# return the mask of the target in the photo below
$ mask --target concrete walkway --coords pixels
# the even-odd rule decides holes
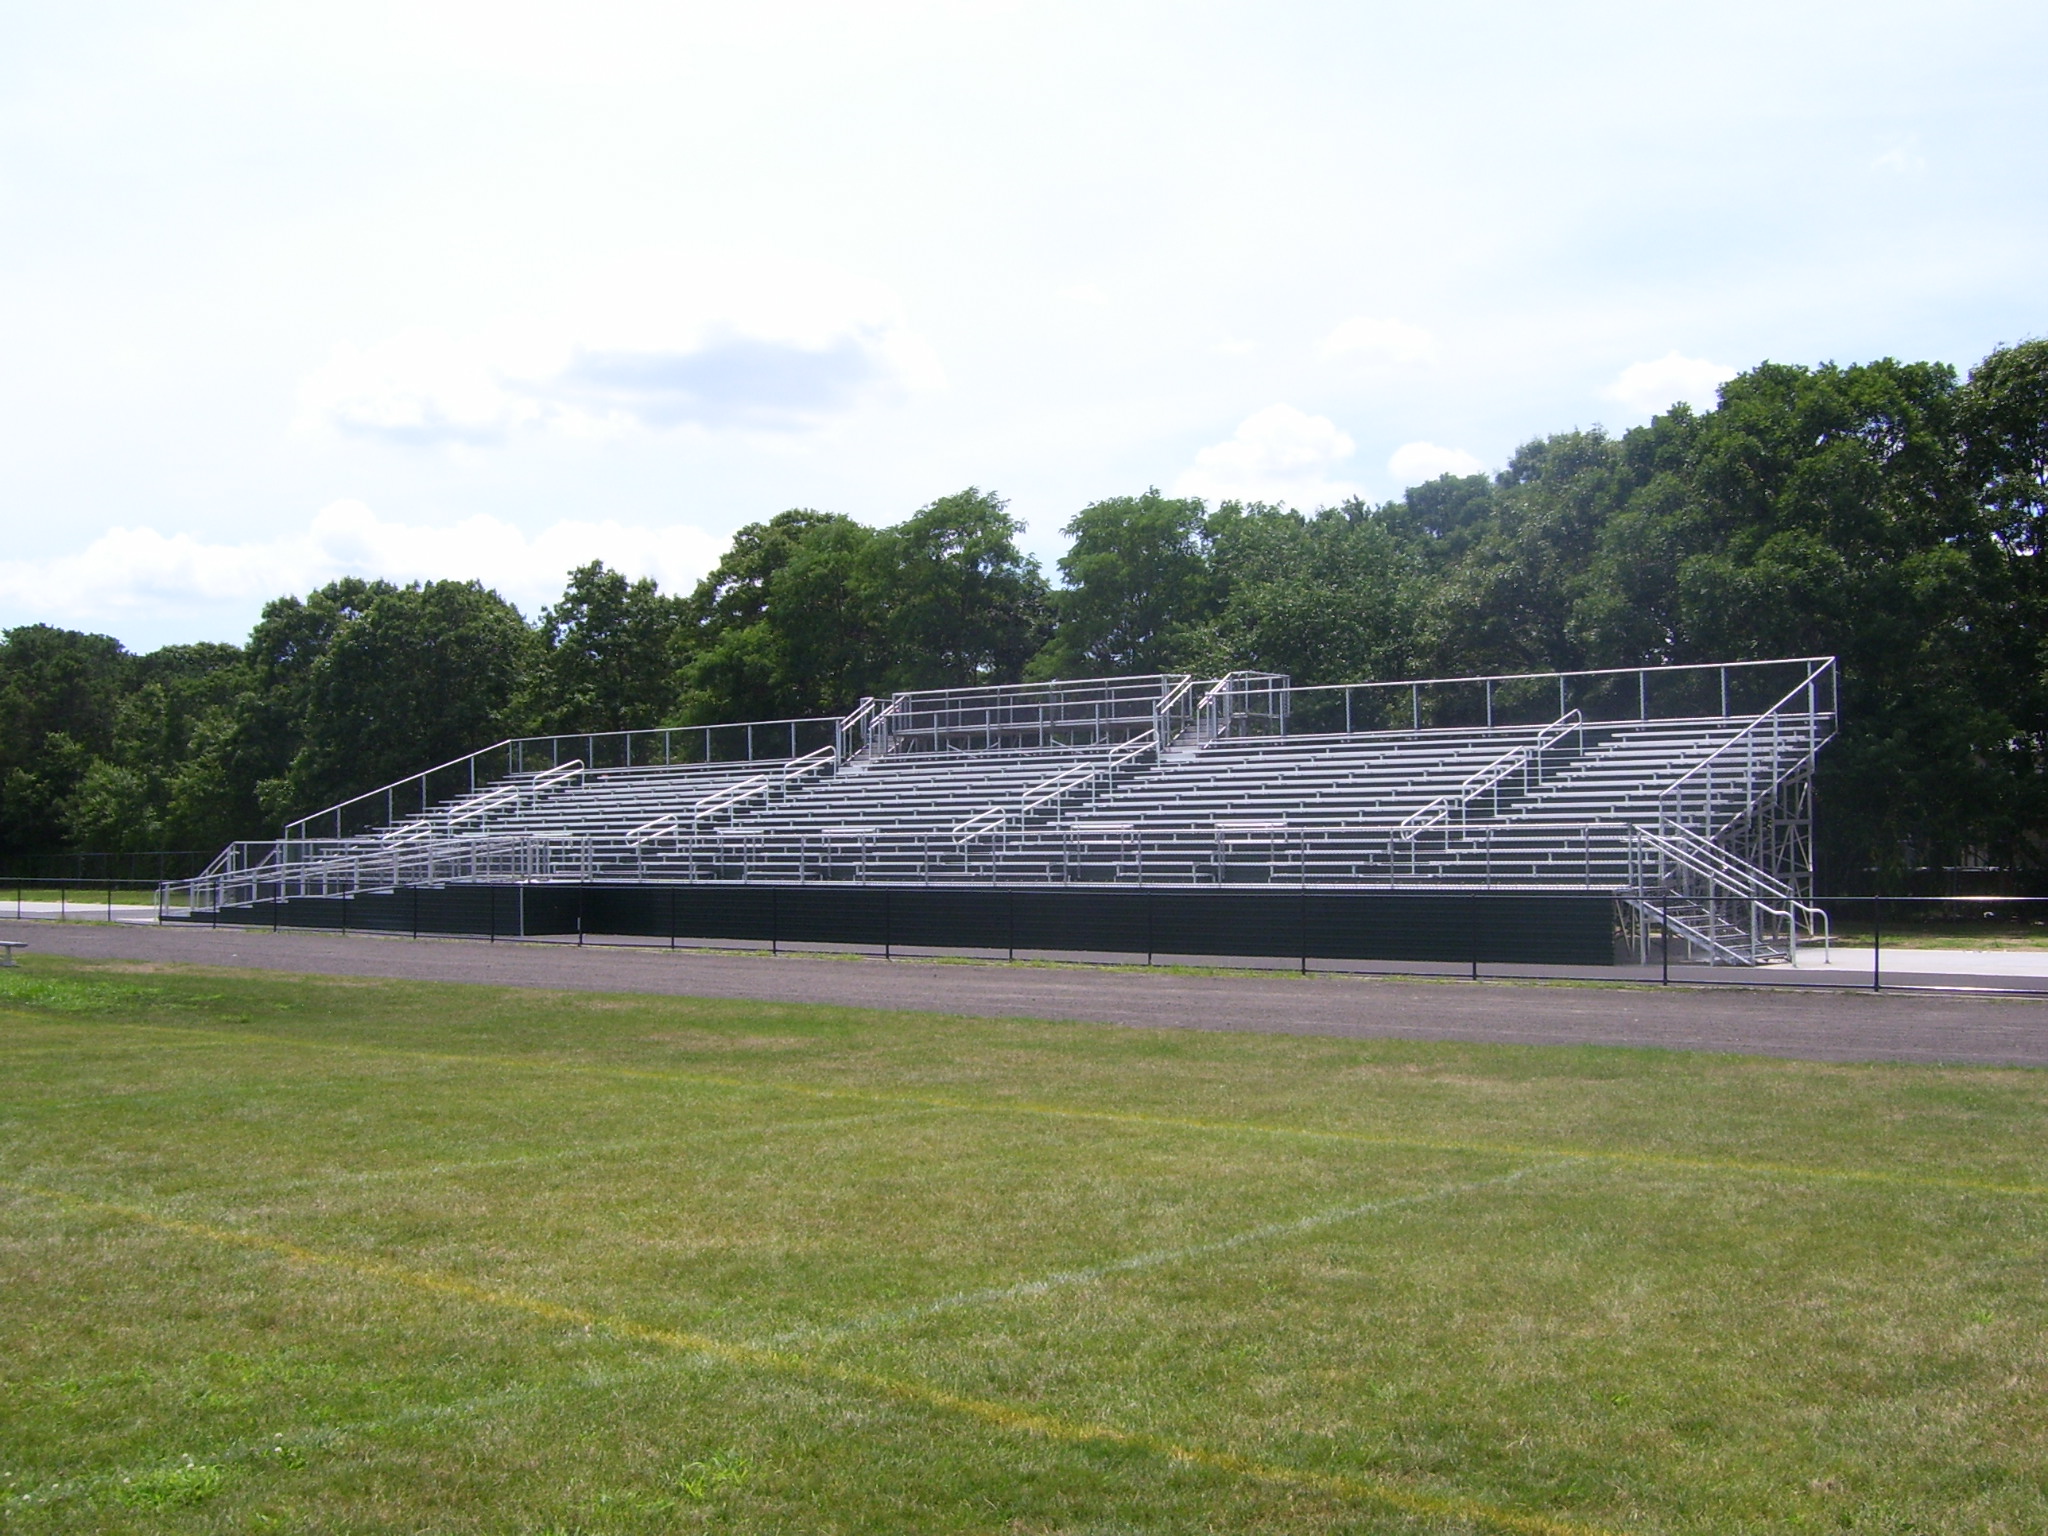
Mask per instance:
[[[87,921],[156,924],[157,914],[155,905],[93,902],[87,894],[82,894],[60,901],[15,899],[0,897],[0,918],[12,917],[18,920],[57,921]]]
[[[1549,985],[1527,980],[1423,981],[1342,975],[1193,976],[1161,971],[747,954],[539,943],[510,944],[202,928],[0,922],[0,937],[28,940],[24,965],[43,954],[556,989],[815,1003],[976,1016],[1077,1020],[1145,1027],[1556,1045],[1585,1044],[1735,1052],[1821,1060],[2048,1066],[2048,1004],[2038,1000],[1788,986],[1771,988]]]
[[[2048,991],[2048,950],[1987,950],[1884,948],[1880,954],[1870,947],[1835,947],[1830,956],[1814,950],[1801,951],[1797,968],[1803,973],[1869,978],[1875,960],[1881,959],[1882,978],[1956,982],[1962,978],[2001,978],[2020,981],[2035,980]]]

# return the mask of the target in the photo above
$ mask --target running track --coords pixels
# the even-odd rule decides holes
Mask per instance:
[[[984,1017],[1016,1017],[1264,1033],[1534,1044],[1588,1044],[1745,1053],[1818,1060],[2048,1066],[2048,1003],[2038,1000],[1774,989],[1566,987],[1503,981],[1420,982],[1338,975],[1200,976],[1109,970],[668,951],[145,926],[0,922],[0,937],[29,941],[28,964],[40,954],[555,989],[815,1003]]]

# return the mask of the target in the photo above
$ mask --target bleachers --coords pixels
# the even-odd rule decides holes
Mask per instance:
[[[1300,711],[1284,678],[1248,673],[1206,683],[1180,676],[969,690],[864,702],[824,746],[797,757],[798,730],[785,731],[790,756],[676,764],[645,765],[590,768],[549,743],[545,769],[507,774],[353,837],[237,846],[189,889],[193,904],[239,900],[264,886],[297,895],[475,881],[1271,885],[1649,890],[1713,905],[1734,879],[1755,900],[1795,900],[1812,759],[1833,729],[1831,661],[1501,679],[1458,679],[1321,691]],[[1374,728],[1301,730],[1302,719],[1351,721],[1359,694]],[[487,750],[512,763],[536,757],[511,743]],[[1477,696],[1485,700],[1482,720],[1450,723]],[[1496,703],[1512,698],[1524,718],[1497,719]],[[1408,729],[1385,729],[1387,715],[1414,716]],[[1652,693],[1679,701],[1660,715]],[[1608,716],[1586,719],[1574,697]]]

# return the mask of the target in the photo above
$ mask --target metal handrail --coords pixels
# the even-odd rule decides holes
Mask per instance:
[[[836,743],[786,762],[779,772],[780,781],[785,790],[791,784],[801,779],[836,768],[840,756]]]
[[[1193,691],[1199,680],[1192,674],[1180,675],[1178,681],[1153,707],[1154,735],[1162,749],[1181,734],[1181,730],[1171,729],[1171,722],[1175,710]],[[1189,726],[1199,717],[1199,706],[1189,712]]]
[[[856,732],[864,732],[881,706],[881,701],[871,696],[863,696],[854,710],[835,723],[834,746],[836,756],[841,760],[849,759],[865,748],[866,742],[864,735],[857,743],[854,739]]]
[[[951,833],[954,843],[964,843],[1000,830],[1013,818],[1021,819],[1044,804],[1093,781],[1101,770],[1095,765],[1079,765],[1059,772],[1027,788],[1016,802],[988,807],[955,826]]]
[[[1789,883],[1743,860],[1689,828],[1674,826],[1653,831],[1642,826],[1630,826],[1631,840],[1645,845],[1686,872],[1708,882],[1708,902],[1713,901],[1715,887],[1721,887],[1721,898],[1745,902],[1759,912],[1783,920],[1787,930],[1787,958],[1796,958],[1802,921],[1810,933],[1817,932],[1828,955],[1832,947],[1831,920],[1823,910],[1800,900]],[[1638,877],[1635,885],[1639,894],[1647,892],[1649,886]],[[1717,944],[1711,935],[1694,934],[1704,942]]]
[[[1708,782],[1708,803],[1705,808],[1709,835],[1719,829],[1712,827],[1711,780],[1716,762],[1739,747],[1752,748],[1767,724],[1775,735],[1784,720],[1801,718],[1802,712],[1785,708],[1802,693],[1810,695],[1819,679],[1832,673],[1834,658],[1798,658],[1812,667],[1806,678],[1669,785],[1659,796],[1659,825],[1683,825],[1682,817],[1666,809],[1667,802],[1680,802],[1688,782],[1703,774]],[[1816,701],[1802,713],[1816,739],[1806,745],[1808,754],[1825,744],[1820,737],[1820,719],[1833,719],[1833,711],[1818,709]],[[1745,809],[1759,797],[1747,787],[1753,774],[1745,775]],[[1784,775],[1773,774],[1773,785]],[[1783,754],[1772,753],[1773,763]]]
[[[1236,714],[1230,704],[1231,696],[1255,681],[1263,681],[1270,686],[1277,683],[1283,696],[1291,692],[1291,681],[1284,674],[1240,670],[1229,673],[1214,683],[1201,698],[1193,711],[1198,743],[1205,745],[1227,735]],[[1286,706],[1283,702],[1281,715],[1284,721]]]
[[[680,830],[680,820],[677,813],[668,813],[652,819],[630,830],[625,837],[626,847],[637,849],[667,833],[672,833]]]
[[[952,827],[950,836],[957,846],[998,832],[1014,820],[1020,821],[1046,804],[1107,779],[1113,782],[1116,774],[1132,762],[1158,749],[1157,731],[1149,731],[1113,749],[1102,761],[1079,764],[1061,771],[1027,788],[1016,801],[990,806]]]
[[[774,761],[775,753],[754,754],[757,743],[786,732],[792,754],[800,734],[838,725],[836,717],[820,716],[599,732],[575,732],[507,738],[340,801],[287,823],[282,832],[286,841],[312,838],[314,826],[332,819],[338,837],[352,810],[382,801],[388,809],[417,793],[420,814],[432,808],[427,801],[430,783],[453,774],[467,783],[461,794],[473,793],[493,776],[524,771],[524,762],[544,747],[551,767],[556,765],[554,754],[567,744],[586,745],[582,762],[595,763],[597,744],[616,741],[625,760],[620,766],[674,766],[677,740],[701,739],[705,762],[711,762],[714,740],[744,740],[746,755],[740,761]],[[656,743],[659,747],[648,755],[657,760],[635,764],[636,742]]]
[[[1736,887],[1736,894],[1755,900],[1759,893],[1785,902],[1798,899],[1791,885],[1683,826],[1661,827],[1655,831],[1638,825],[1631,829],[1639,838],[1665,854],[1688,871]]]
[[[582,777],[585,770],[582,760],[571,761],[493,790],[450,813],[444,824],[449,831],[489,813],[508,803],[516,806],[523,800],[529,803],[537,800],[541,794]],[[427,825],[423,821],[414,824]]]
[[[697,800],[692,807],[692,822],[701,822],[750,799],[765,796],[775,783],[770,776],[764,774],[751,777],[713,792]]]
[[[1397,827],[1396,836],[1411,842],[1424,831],[1448,822],[1453,812],[1459,811],[1517,769],[1540,759],[1543,752],[1584,723],[1578,710],[1573,709],[1540,730],[1535,741],[1517,746],[1471,775],[1455,790],[1439,797],[1410,815]]]

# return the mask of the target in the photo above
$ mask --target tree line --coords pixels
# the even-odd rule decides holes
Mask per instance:
[[[2048,659],[2042,619],[2048,618],[2048,341],[1997,350],[1964,377],[1945,364],[1760,365],[1727,384],[1711,412],[1678,407],[1618,437],[1593,427],[1528,442],[1497,476],[1442,477],[1379,506],[1356,500],[1312,511],[1142,493],[1094,502],[1072,515],[1056,584],[1016,544],[1020,529],[999,496],[971,487],[879,529],[830,512],[796,509],[739,530],[718,566],[687,595],[591,563],[532,621],[479,583],[345,580],[269,603],[245,644],[177,645],[136,656],[108,637],[30,624],[0,636],[0,853],[216,846],[506,736],[843,713],[864,693],[1059,677],[1258,668],[1316,682],[1838,654],[1843,664],[1843,733],[1822,758],[1826,864],[1836,872],[1972,862],[2038,868],[2048,827]]]

